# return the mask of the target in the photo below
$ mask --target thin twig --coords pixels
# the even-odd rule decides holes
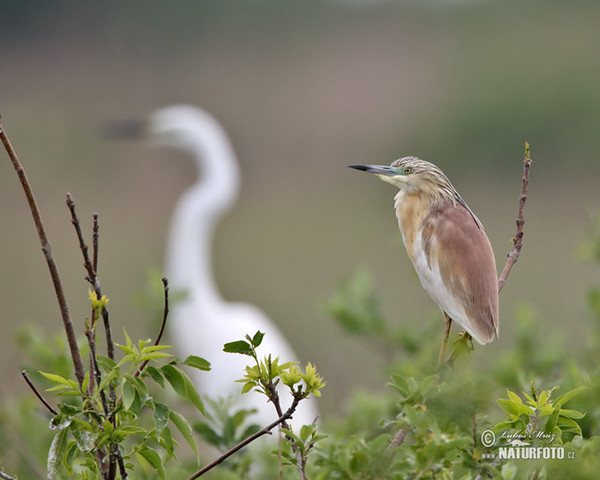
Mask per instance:
[[[498,281],[498,292],[501,291],[513,266],[517,262],[522,246],[522,242],[524,233],[523,228],[525,222],[523,214],[525,203],[527,199],[527,190],[529,179],[529,172],[531,164],[530,149],[527,141],[525,144],[525,156],[523,161],[524,167],[521,192],[519,200],[518,216],[516,222],[516,233],[513,239],[513,248],[507,255],[508,258],[506,264]]]
[[[27,374],[26,370],[22,370],[21,374],[25,380],[28,385],[41,402],[52,414],[56,416],[59,412],[54,408],[50,404],[41,394],[33,384],[29,378]]]
[[[77,342],[77,338],[72,323],[68,306],[57,266],[54,260],[50,244],[44,228],[39,209],[30,184],[14,149],[0,121],[0,137],[5,149],[11,160],[15,171],[20,181],[28,202],[29,207],[36,227],[42,250],[47,263],[59,306],[63,323],[72,359],[76,377],[80,386],[83,382],[85,376],[85,372]]]
[[[71,194],[68,193],[66,203],[71,213],[72,221],[76,231],[84,261],[84,267],[88,274],[86,278],[93,288],[99,300],[102,296],[101,286],[97,274],[98,252],[98,232],[99,228],[98,223],[98,214],[94,212],[93,241],[93,261],[89,258],[88,247],[84,240],[79,221]],[[102,314],[107,345],[107,356],[114,361],[114,343],[112,339],[112,334],[109,319],[109,314],[107,308],[103,307],[101,314]]]
[[[116,452],[116,456],[119,469],[120,477],[121,475],[121,480],[127,480],[128,476],[127,472],[122,455],[118,446],[117,444]]]
[[[92,238],[93,258],[92,267],[97,276],[98,266],[98,260],[99,238],[99,225],[98,220],[99,214],[95,212],[93,214],[93,234]]]
[[[289,409],[275,421],[244,440],[223,454],[218,458],[193,474],[185,480],[193,480],[201,476],[213,468],[218,465],[244,447],[258,438],[270,432],[273,428],[291,418],[300,400],[300,397],[295,397]]]
[[[163,277],[162,279],[164,295],[164,302],[163,317],[160,329],[157,338],[155,339],[154,346],[156,346],[159,344],[165,329],[169,311],[168,281],[166,277]],[[142,372],[147,365],[150,360],[145,360],[140,366],[133,377],[138,377]]]
[[[8,475],[1,471],[0,472],[0,478],[6,480],[16,480],[16,479]]]

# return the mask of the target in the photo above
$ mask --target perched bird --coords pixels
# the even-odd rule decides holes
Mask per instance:
[[[443,312],[445,320],[445,330],[439,360],[440,365],[446,361],[445,352],[452,321],[456,322],[473,338],[482,345],[491,342],[499,334],[498,292],[497,273],[492,248],[483,226],[439,168],[431,163],[411,156],[394,161],[390,166],[368,165],[350,165],[349,167],[371,173],[400,189],[395,198],[395,210],[404,244],[423,287]]]
[[[241,395],[241,384],[234,381],[244,376],[244,367],[253,361],[248,356],[222,352],[225,343],[243,339],[246,334],[253,335],[259,330],[266,334],[258,350],[259,356],[270,354],[280,357],[281,362],[297,361],[298,357],[275,324],[259,309],[249,304],[228,302],[223,299],[214,279],[212,263],[212,240],[217,223],[223,214],[234,205],[239,189],[240,174],[236,156],[226,133],[214,117],[205,111],[191,106],[170,106],[157,111],[150,117],[147,128],[151,144],[180,150],[192,156],[198,168],[198,180],[182,194],[175,209],[169,234],[166,261],[167,277],[173,290],[179,289],[186,292],[186,298],[172,306],[168,324],[176,352],[183,358],[189,355],[198,355],[211,362],[211,372],[193,371],[193,379],[200,392],[213,397],[233,397],[239,407],[257,409],[257,415],[252,417],[252,421],[266,425],[277,418],[276,410],[263,395],[253,392]],[[308,398],[300,403],[291,423],[295,425],[311,424],[318,415],[314,399]],[[284,412],[291,404],[293,399],[286,388],[280,388],[281,405]],[[239,247],[245,248],[244,241],[240,238]]]

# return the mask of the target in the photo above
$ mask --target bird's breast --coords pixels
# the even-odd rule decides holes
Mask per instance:
[[[398,220],[399,227],[407,253],[414,265],[415,263],[415,242],[421,224],[430,206],[418,195],[414,194],[409,194],[401,190],[395,197],[395,206],[396,216]]]

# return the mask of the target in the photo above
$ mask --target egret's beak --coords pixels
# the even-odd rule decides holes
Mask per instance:
[[[389,176],[398,175],[398,171],[393,168],[389,166],[375,165],[348,165],[348,167],[378,175],[384,175]]]
[[[134,119],[121,119],[107,122],[102,126],[102,130],[101,132],[102,138],[109,140],[138,140],[147,138],[148,130],[148,122],[144,120]]]

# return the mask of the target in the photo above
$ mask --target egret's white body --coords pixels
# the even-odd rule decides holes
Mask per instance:
[[[221,297],[213,276],[211,246],[214,230],[221,215],[234,204],[239,187],[240,173],[233,147],[221,125],[207,112],[191,106],[173,106],[155,112],[150,119],[150,131],[154,144],[181,150],[192,155],[199,169],[199,180],[181,196],[175,210],[169,235],[167,253],[167,277],[172,290],[183,290],[187,294],[185,299],[173,305],[168,322],[171,336],[178,355],[183,358],[189,355],[201,356],[211,362],[211,372],[192,371],[192,378],[201,393],[214,398],[231,396],[239,407],[257,409],[257,415],[252,417],[253,422],[266,425],[277,418],[276,410],[264,395],[253,392],[241,395],[241,384],[234,381],[243,377],[245,367],[254,361],[248,356],[223,352],[223,345],[260,331],[266,333],[258,351],[260,356],[270,354],[279,357],[281,362],[297,361],[298,357],[279,330],[262,311],[252,305],[227,302]],[[310,398],[300,403],[291,423],[297,425],[312,423],[318,415],[314,400]],[[293,401],[287,387],[280,385],[281,409],[286,410]]]

